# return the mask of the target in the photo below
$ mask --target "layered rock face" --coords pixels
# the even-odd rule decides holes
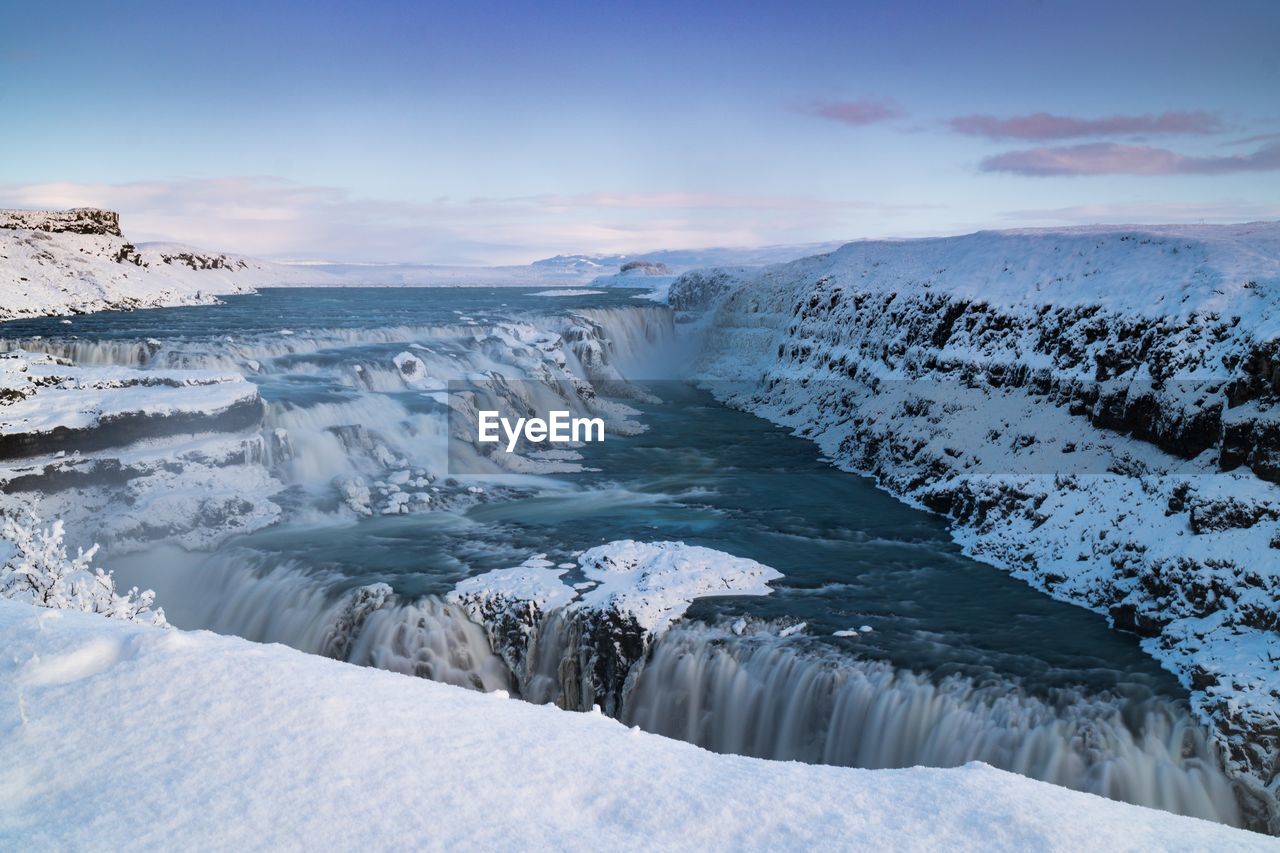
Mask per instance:
[[[119,216],[116,212],[92,208],[77,208],[63,211],[0,210],[0,229],[14,230],[18,229],[37,230],[49,233],[65,233],[87,235],[106,235],[122,237],[119,222]]]
[[[447,598],[485,628],[494,651],[501,656],[512,673],[521,696],[540,705],[552,701],[567,709],[588,710],[596,705],[612,717],[620,715],[629,688],[636,680],[655,641],[685,614],[694,599],[718,595],[769,595],[769,582],[781,578],[780,573],[755,561],[680,542],[644,542],[617,540],[581,553],[577,564],[554,565],[538,554],[518,567],[496,570],[460,582]],[[572,586],[561,579],[571,571],[580,571],[584,579]]]
[[[1262,809],[1269,808],[1280,773],[1280,736],[1274,722],[1280,696],[1280,388],[1280,224],[1246,226],[1079,229],[990,233],[936,240],[850,244],[834,253],[757,271],[704,271],[678,279],[669,296],[672,308],[701,315],[708,328],[699,372],[719,397],[812,437],[842,467],[874,475],[888,490],[953,518],[957,539],[974,555],[1011,571],[1056,596],[1108,614],[1118,626],[1147,635],[1146,648],[1184,679],[1199,710],[1212,722],[1236,772],[1253,782]]]
[[[19,512],[36,501],[44,514],[70,519],[81,530],[92,526],[124,548],[166,537],[186,547],[197,547],[272,522],[279,514],[278,506],[262,498],[282,488],[262,463],[268,451],[258,427],[264,410],[256,387],[238,374],[204,370],[142,370],[113,366],[76,366],[47,354],[16,351],[0,354],[0,511]]]

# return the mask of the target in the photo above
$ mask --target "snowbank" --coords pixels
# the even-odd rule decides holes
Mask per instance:
[[[939,849],[1025,850],[1272,849],[1272,838],[1081,794],[975,764],[951,770],[870,771],[716,755],[683,743],[632,730],[598,714],[573,714],[485,694],[202,632],[169,631],[0,601],[0,683],[11,698],[0,712],[0,760],[7,769],[0,818],[0,847],[25,849],[201,847],[223,849],[559,848],[578,849]]]

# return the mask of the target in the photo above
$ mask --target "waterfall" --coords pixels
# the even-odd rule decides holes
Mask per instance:
[[[206,629],[264,643],[281,643],[299,650],[479,690],[508,689],[510,680],[506,666],[491,651],[484,629],[468,620],[458,609],[430,596],[404,603],[384,584],[356,586],[340,575],[306,570],[290,560],[277,561],[259,552],[239,547],[204,556],[161,548],[117,571],[122,579],[154,589],[172,623],[184,629]]]
[[[572,316],[585,322],[592,333],[587,340],[599,343],[605,362],[618,372],[633,379],[660,379],[675,376],[691,343],[677,335],[672,313],[664,306],[630,306],[615,308],[578,309]],[[591,354],[580,355],[587,375],[594,379],[617,379],[616,375],[592,376]]]
[[[494,652],[492,630],[469,621],[462,611],[432,595],[404,602],[382,583],[356,586],[346,577],[318,572],[247,549],[234,549],[196,561],[176,551],[151,556],[151,568],[135,563],[121,579],[154,587],[172,622],[180,627],[208,629],[478,690],[508,689],[527,701],[586,711],[604,695],[621,697],[605,709],[627,724],[717,751],[765,758],[872,768],[955,766],[977,760],[1036,779],[1124,801],[1236,825],[1244,823],[1234,787],[1207,737],[1180,702],[1063,687],[1032,695],[1013,681],[950,676],[940,679],[755,628],[743,635],[697,622],[682,623],[659,637],[648,654],[618,655],[613,639],[556,610],[539,618],[524,645]]]
[[[1155,699],[1125,701],[1116,696],[1060,688],[1049,699],[1031,695],[1009,682],[979,682],[957,675],[938,680],[886,664],[847,657],[833,650],[803,650],[768,633],[737,637],[729,631],[690,623],[662,636],[637,678],[620,715],[624,722],[717,751],[767,758],[872,768],[895,768],[919,765],[950,767],[976,760],[1033,778],[1119,800],[1236,825],[1243,823],[1233,787],[1204,733],[1181,705]]]

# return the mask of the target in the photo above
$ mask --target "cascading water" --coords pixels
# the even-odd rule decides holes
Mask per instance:
[[[762,623],[742,634],[692,621],[663,634],[628,676],[618,717],[628,724],[720,752],[876,769],[922,765],[947,767],[980,761],[1033,778],[1116,799],[1236,825],[1244,823],[1234,788],[1213,748],[1182,703],[1147,696],[1135,699],[1071,687],[1032,695],[1012,681],[951,676],[935,679],[879,661],[861,660],[815,643],[782,638]],[[552,702],[571,710],[588,710],[593,703],[587,659],[596,652],[576,621],[555,612],[539,623],[525,657],[510,668],[492,651],[484,629],[432,594],[406,604],[379,585],[352,586],[346,578],[317,575],[290,564],[271,564],[253,550],[214,555],[189,571],[175,571],[183,559],[170,553],[153,572],[134,576],[157,588],[177,624],[231,633],[261,642],[281,642],[309,652],[479,690],[505,689],[538,704]]]
[[[225,307],[146,312],[115,320],[136,326],[114,332],[110,316],[75,318],[78,339],[33,322],[29,333],[0,342],[0,349],[25,348],[89,364],[238,371],[258,385],[266,407],[256,454],[243,464],[268,466],[279,492],[243,496],[282,505],[285,517],[276,529],[243,535],[206,554],[161,548],[107,555],[123,582],[153,587],[172,621],[482,690],[507,689],[529,700],[587,710],[593,700],[581,627],[554,614],[537,626],[525,657],[503,662],[484,631],[441,597],[457,580],[546,551],[568,560],[573,552],[616,537],[690,538],[775,565],[796,584],[763,603],[744,636],[718,627],[723,613],[689,619],[662,637],[625,679],[615,713],[627,723],[723,752],[864,767],[950,766],[976,760],[1080,790],[1235,824],[1243,820],[1221,762],[1177,694],[1073,687],[1069,661],[1048,664],[1065,672],[1055,684],[1028,689],[1017,670],[986,677],[938,674],[942,668],[907,645],[893,654],[863,657],[817,639],[781,638],[767,626],[789,609],[802,619],[860,613],[872,591],[886,598],[883,614],[911,613],[913,601],[935,593],[911,580],[923,571],[950,578],[969,571],[940,538],[869,558],[869,564],[904,564],[903,573],[838,590],[848,577],[800,578],[787,561],[820,568],[853,564],[886,534],[850,539],[847,507],[874,514],[913,513],[869,488],[827,496],[820,489],[851,490],[859,481],[817,464],[811,447],[700,399],[697,408],[646,403],[644,393],[621,394],[662,425],[671,446],[641,446],[631,475],[604,473],[567,482],[526,476],[515,489],[502,479],[453,481],[447,380],[474,382],[477,397],[536,407],[562,400],[585,411],[607,406],[594,392],[625,377],[673,375],[681,357],[670,311],[612,296],[550,314],[545,301],[520,303],[517,293],[447,294],[479,320],[462,320],[449,301],[427,308],[405,300],[348,328],[339,319],[372,311],[361,293],[313,295],[318,317],[294,316],[296,295],[233,298]],[[975,566],[972,580],[997,585],[1013,613],[1045,606],[1054,620],[1085,619],[1087,614],[1046,599],[997,571]],[[803,478],[762,486],[751,466],[762,458]],[[833,513],[832,524],[811,534],[808,523],[823,510]],[[1089,624],[1091,642],[1120,642],[1100,625]],[[901,539],[911,540],[923,515],[914,512]],[[777,514],[776,543],[759,538]],[[746,506],[734,496],[747,492],[761,507]],[[805,517],[804,531],[784,514]],[[981,599],[991,591],[957,592]]]
[[[196,562],[188,555],[164,548],[133,565],[130,574],[163,594],[169,615],[176,625],[217,631],[264,643],[281,643],[311,653],[480,690],[508,689],[510,680],[504,663],[492,653],[483,629],[433,595],[408,603],[398,601],[384,584],[353,586],[344,577],[307,572],[292,562],[275,563],[251,549],[229,549]]]
[[[1007,682],[980,683],[954,675],[938,681],[879,662],[865,661],[814,649],[804,652],[768,633],[739,637],[729,631],[693,624],[675,629],[659,641],[635,683],[621,714],[622,721],[716,751],[768,758],[871,768],[896,768],[920,765],[946,767],[977,761],[1067,787],[1156,808],[1239,825],[1241,818],[1232,785],[1203,733],[1182,707],[1154,699],[1123,706],[1117,697],[1062,689],[1049,699],[1029,695]]]

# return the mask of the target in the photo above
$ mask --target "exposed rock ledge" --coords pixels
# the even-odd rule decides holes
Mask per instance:
[[[20,352],[0,353],[0,511],[18,511],[32,504],[42,516],[67,519],[75,529],[96,529],[120,549],[162,537],[187,547],[202,547],[232,534],[260,527],[278,518],[280,508],[266,498],[283,488],[262,463],[268,451],[258,428],[263,409],[256,387],[237,374],[187,370],[137,370],[121,367],[77,367],[49,355]]]
[[[9,209],[0,211],[0,229],[14,230],[19,229],[36,230],[52,233],[67,233],[87,235],[107,235],[123,237],[119,224],[119,216],[116,212],[92,208],[76,208],[64,211],[45,211]]]
[[[778,571],[757,562],[705,547],[676,542],[643,542],[619,540],[587,550],[578,559],[578,566],[555,566],[538,554],[515,568],[495,570],[460,582],[447,597],[487,630],[491,645],[512,671],[522,696],[540,705],[551,700],[568,709],[589,710],[596,704],[613,717],[619,712],[629,684],[637,677],[655,640],[686,613],[694,599],[712,596],[770,594],[769,582],[783,577]],[[571,570],[580,571],[584,579],[572,587],[561,578]]]
[[[670,293],[673,308],[703,314],[707,337],[698,370],[718,397],[811,437],[840,467],[873,475],[883,487],[911,502],[948,515],[965,550],[1060,598],[1109,614],[1117,626],[1147,635],[1144,647],[1184,681],[1199,712],[1211,723],[1234,771],[1253,787],[1274,831],[1280,830],[1274,799],[1280,776],[1280,464],[1280,223],[1239,226],[1129,227],[986,233],[948,239],[850,244],[833,253],[756,271],[705,271],[680,278]]]

